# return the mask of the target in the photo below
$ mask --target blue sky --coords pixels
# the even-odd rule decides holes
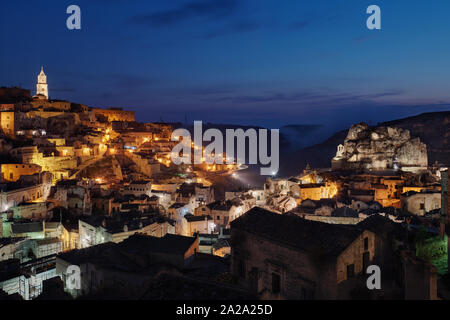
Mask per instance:
[[[35,91],[36,78],[42,64],[47,74],[51,97],[103,107],[110,106],[135,110],[139,121],[184,121],[186,113],[189,121],[199,120],[223,123],[250,124],[275,128],[288,124],[325,124],[335,128],[343,128],[356,121],[377,122],[429,111],[450,110],[450,40],[449,1],[382,1],[330,0],[302,1],[236,0],[148,1],[126,0],[52,1],[18,1],[0,1],[0,85],[18,85]],[[72,32],[66,28],[66,8],[72,4],[80,5],[82,15],[82,30]],[[373,31],[366,29],[366,7],[376,3],[381,9],[382,29]]]

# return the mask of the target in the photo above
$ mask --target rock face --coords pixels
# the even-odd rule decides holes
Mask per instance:
[[[383,126],[375,127],[370,127],[364,122],[351,126],[343,145],[338,146],[338,151],[332,162],[332,168],[335,170],[341,169],[346,170],[374,170],[401,169],[407,171],[416,171],[427,167],[428,162],[426,145],[421,142],[419,138],[411,138],[410,131],[395,127],[387,127]]]

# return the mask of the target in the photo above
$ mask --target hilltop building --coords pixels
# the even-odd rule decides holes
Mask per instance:
[[[351,127],[345,140],[343,145],[338,146],[336,155],[332,160],[332,170],[359,170],[363,171],[382,170],[399,170],[412,172],[416,173],[427,169],[428,164],[427,149],[426,145],[417,138],[413,138],[408,130],[395,127],[371,127],[364,123],[359,123]]]
[[[47,79],[46,75],[43,70],[43,67],[41,67],[41,71],[39,75],[38,76],[38,81],[36,87],[36,96],[42,95],[43,97],[44,95],[47,100],[49,98],[48,89]]]

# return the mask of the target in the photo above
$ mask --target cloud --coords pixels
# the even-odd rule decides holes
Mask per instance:
[[[109,75],[108,78],[112,80],[112,85],[117,87],[120,88],[136,88],[150,85],[154,83],[155,83],[156,79],[151,78],[142,76],[127,74],[112,74],[114,75]]]
[[[293,29],[302,29],[307,27],[310,26],[311,22],[312,21],[302,20],[300,21],[299,21],[291,23],[290,28]]]
[[[85,82],[89,82],[90,85],[93,85],[101,83],[110,86],[121,88],[134,88],[146,86],[153,84],[157,81],[162,81],[160,79],[128,73],[102,73],[80,72],[79,71],[71,72],[69,71],[65,73],[69,80],[81,79]]]
[[[175,24],[182,21],[195,18],[218,19],[226,17],[234,14],[238,7],[238,0],[202,0],[200,1],[191,1],[177,8],[170,10],[147,14],[134,16],[129,21],[133,23],[148,25],[154,27],[161,27]]]
[[[246,33],[248,32],[255,31],[261,28],[261,25],[258,23],[250,21],[243,21],[236,23],[215,31],[211,31],[205,34],[204,34],[203,38],[210,39],[228,35]]]
[[[315,105],[332,106],[336,106],[346,104],[353,104],[370,101],[375,101],[378,99],[387,97],[396,96],[403,94],[403,91],[399,90],[389,90],[385,91],[372,93],[363,93],[357,94],[342,92],[318,92],[320,91],[285,93],[273,93],[262,95],[241,95],[222,97],[217,98],[218,101],[226,101],[239,104],[259,104],[263,103],[280,104],[280,103],[287,104]]]
[[[371,35],[368,35],[356,37],[353,40],[353,42],[357,43],[355,44],[360,44],[373,38],[374,37],[372,33]]]

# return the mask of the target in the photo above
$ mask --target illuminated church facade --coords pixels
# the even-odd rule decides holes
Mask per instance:
[[[41,67],[41,71],[39,75],[38,76],[38,81],[36,87],[36,95],[42,95],[46,97],[47,100],[49,97],[48,92],[48,88],[47,79],[46,75],[43,70],[43,67]]]

